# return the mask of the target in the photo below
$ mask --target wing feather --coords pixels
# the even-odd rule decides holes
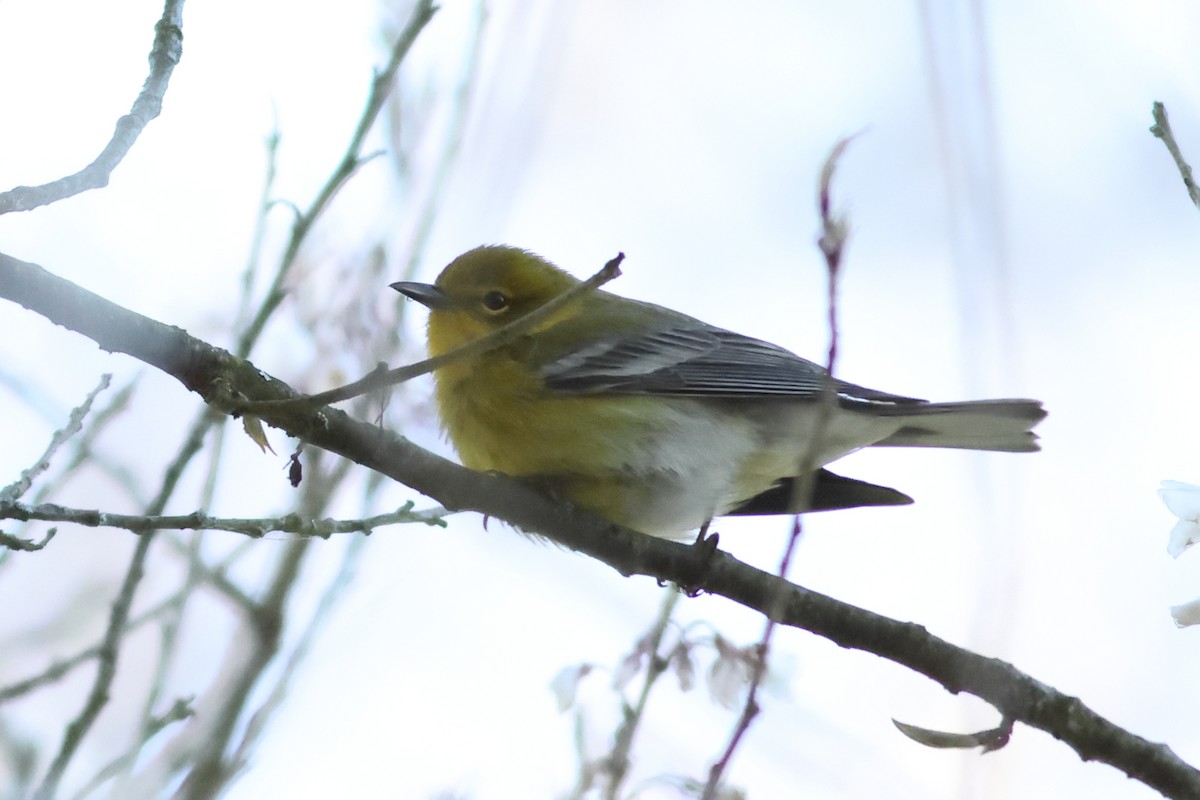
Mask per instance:
[[[815,398],[822,389],[826,374],[825,368],[771,343],[700,323],[626,336],[581,347],[542,366],[541,372],[548,389],[565,394],[624,394],[740,398],[763,397]],[[923,400],[873,390],[842,381],[834,381],[840,399],[844,405],[868,404],[899,405],[920,404]]]

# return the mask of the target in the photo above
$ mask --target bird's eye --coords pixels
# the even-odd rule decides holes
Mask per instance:
[[[508,296],[501,291],[493,290],[485,294],[482,301],[484,306],[487,311],[494,313],[502,311],[508,307],[510,300]]]

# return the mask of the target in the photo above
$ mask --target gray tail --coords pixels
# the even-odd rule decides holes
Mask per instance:
[[[1021,399],[1002,399],[947,403],[932,403],[873,408],[872,412],[880,416],[904,416],[906,424],[894,434],[879,442],[875,446],[951,448],[990,451],[1027,452],[1040,450],[1037,437],[1031,430],[1047,415],[1040,401]]]

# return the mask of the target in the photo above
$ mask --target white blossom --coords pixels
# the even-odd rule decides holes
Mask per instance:
[[[551,689],[555,696],[558,709],[562,713],[574,705],[580,682],[592,671],[592,665],[585,663],[564,667],[551,681]]]
[[[1179,519],[1171,532],[1168,544],[1168,553],[1173,557],[1178,557],[1189,547],[1200,540],[1200,486],[1174,481],[1163,481],[1159,493],[1169,510]]]
[[[1171,613],[1177,627],[1186,627],[1200,623],[1200,599],[1188,603],[1171,607]]]

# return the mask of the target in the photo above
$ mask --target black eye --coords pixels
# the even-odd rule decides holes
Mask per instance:
[[[486,309],[491,312],[498,312],[503,310],[508,307],[510,301],[508,296],[501,291],[493,290],[485,294],[483,298],[483,304]]]

